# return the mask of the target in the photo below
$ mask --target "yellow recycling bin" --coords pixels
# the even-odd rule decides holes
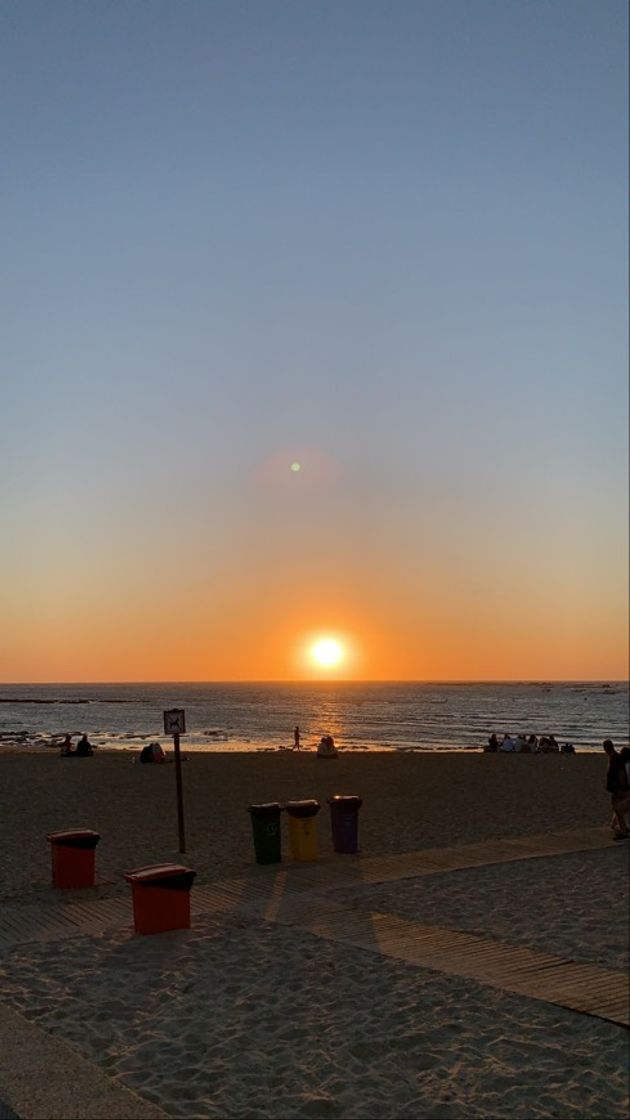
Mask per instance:
[[[316,816],[320,809],[320,803],[316,800],[289,801],[285,806],[289,824],[289,835],[291,854],[294,860],[307,861],[317,859],[317,823]]]

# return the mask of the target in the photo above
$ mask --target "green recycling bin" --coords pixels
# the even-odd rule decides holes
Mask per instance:
[[[248,811],[251,816],[256,861],[260,864],[268,864],[281,862],[281,829],[280,822],[281,806],[277,803],[265,803],[249,806]]]

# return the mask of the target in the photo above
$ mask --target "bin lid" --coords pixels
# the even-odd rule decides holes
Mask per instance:
[[[338,805],[344,808],[355,808],[359,809],[362,805],[362,799],[356,795],[344,795],[336,794],[327,800],[329,805]]]
[[[319,811],[321,807],[319,802],[314,799],[308,799],[306,800],[296,800],[290,801],[285,804],[285,809],[289,815],[294,817],[305,818],[316,815]]]
[[[94,830],[82,828],[74,828],[76,829],[61,830],[47,834],[47,839],[53,844],[69,847],[86,848],[95,848],[100,839],[100,834]]]
[[[248,812],[256,816],[271,816],[281,812],[283,807],[278,803],[274,803],[266,803],[251,805],[248,808]]]
[[[168,880],[178,879],[188,875],[195,877],[196,873],[186,866],[169,863],[154,865],[148,865],[128,871],[124,876],[127,881],[148,885],[157,885]]]

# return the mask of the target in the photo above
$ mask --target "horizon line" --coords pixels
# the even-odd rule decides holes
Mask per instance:
[[[313,677],[315,678],[259,678],[191,679],[186,680],[164,679],[143,680],[139,679],[101,680],[44,680],[0,681],[0,687],[47,686],[79,685],[84,686],[127,685],[224,685],[232,684],[255,685],[263,685],[362,684],[372,685],[395,684],[573,684],[577,683],[594,684],[630,684],[629,678],[589,678],[516,677],[510,678],[339,678]]]

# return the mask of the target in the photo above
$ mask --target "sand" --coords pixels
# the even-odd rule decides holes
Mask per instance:
[[[603,1120],[627,1114],[628,1031],[614,1024],[322,938],[243,912],[198,914],[190,931],[140,938],[127,926],[88,936],[12,946],[0,959],[3,1000],[173,1118],[384,1118],[579,1117]],[[324,763],[306,755],[196,756],[183,768],[190,848],[185,861],[198,870],[198,884],[250,872],[253,859],[248,802],[355,791],[362,796],[361,845],[366,856],[607,823],[609,805],[602,786],[606,760],[594,756],[540,757],[361,755]],[[627,963],[628,852],[622,844],[602,850],[457,871],[390,883],[330,887],[327,900],[472,932],[621,970]],[[98,852],[102,898],[127,892],[119,872],[127,866],[177,858],[173,767],[140,767],[119,754],[81,761],[12,756],[0,757],[5,807],[0,893],[9,908],[52,897],[46,830],[83,824],[103,832]],[[320,850],[330,852],[328,820],[321,812]]]
[[[203,882],[238,874],[252,866],[253,854],[248,804],[316,797],[323,803],[319,829],[321,852],[332,852],[326,802],[333,793],[359,794],[365,802],[361,811],[361,850],[365,856],[452,845],[605,823],[609,818],[609,799],[604,790],[606,758],[595,755],[529,755],[351,753],[334,760],[319,760],[312,753],[193,754],[183,766],[188,858]],[[54,754],[0,756],[3,803],[3,858],[0,862],[0,898],[49,886],[48,831],[85,825],[102,833],[97,862],[102,874],[119,880],[124,869],[166,859],[178,859],[174,765],[144,766],[131,761],[137,756],[114,752],[87,759],[62,759]]]

